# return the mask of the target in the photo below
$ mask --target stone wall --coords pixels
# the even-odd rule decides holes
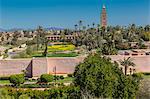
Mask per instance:
[[[62,57],[64,58],[48,58],[47,60],[48,64],[47,62],[48,68],[48,73],[50,74],[54,74],[56,71],[56,74],[60,75],[58,74],[65,74],[63,75],[68,74],[72,74],[74,72],[75,68],[76,64],[77,66],[82,60],[83,62],[83,58],[81,58],[75,57],[77,58],[73,57],[75,58],[71,57],[73,58],[69,57],[70,58],[64,57],[66,58]]]
[[[32,76],[34,77],[38,77],[43,74],[47,74],[48,72],[47,62],[47,58],[33,58],[32,63]]]
[[[65,75],[73,73],[75,69],[76,64],[77,65],[84,60],[85,57],[78,57],[70,58],[72,57],[67,58],[61,57],[63,58],[42,58],[24,59],[20,59],[4,60],[0,60],[0,76],[9,76],[13,74],[18,74],[22,73],[22,70],[26,70],[27,72],[27,76],[30,77],[40,77],[40,75],[45,74],[55,74],[55,72],[59,75]],[[150,56],[132,56],[133,61],[136,65],[135,68],[137,72],[150,72]],[[117,61],[119,64],[119,60],[124,60],[122,59],[127,58],[130,56],[117,55],[113,55],[111,56],[107,56],[109,57],[113,60],[111,61]],[[56,72],[55,70],[56,67]]]
[[[109,57],[113,60],[111,61],[117,61],[119,64],[119,61],[124,59],[125,58],[131,57],[132,61],[134,62],[136,66],[135,65],[136,72],[150,72],[150,56],[147,55],[146,57],[146,55],[142,56],[132,56],[118,55],[110,55],[112,56],[107,56]]]
[[[31,60],[33,59],[15,59],[11,60],[0,60],[0,76],[9,76],[13,74],[18,74],[22,73],[22,69],[23,70],[27,71],[27,76],[31,77],[32,76],[31,71],[32,71],[32,67]]]

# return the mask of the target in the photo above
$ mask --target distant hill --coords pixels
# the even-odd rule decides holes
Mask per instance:
[[[9,32],[19,31],[20,30],[25,30],[21,28],[13,28],[11,29],[6,30]]]
[[[4,29],[0,28],[0,32],[3,32],[7,30]]]
[[[3,31],[12,32],[22,30],[37,30],[35,29],[28,29],[18,28],[6,29],[8,30],[0,28],[0,32],[5,32]],[[50,27],[48,28],[43,28],[46,30],[51,30],[55,31],[60,30],[64,30],[64,28],[54,27]]]
[[[51,27],[49,28],[44,28],[47,30],[52,30],[56,31],[57,30],[64,30],[64,28],[55,27]]]

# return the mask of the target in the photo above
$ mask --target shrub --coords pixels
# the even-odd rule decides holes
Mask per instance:
[[[9,80],[9,77],[0,77],[0,80]]]
[[[64,77],[62,76],[58,77],[61,79],[64,79]]]
[[[54,81],[53,80],[53,76],[49,74],[43,74],[42,76],[41,74],[40,81],[46,83]]]
[[[73,77],[73,74],[69,74],[66,76],[70,77]]]
[[[136,78],[143,79],[143,75],[144,77],[143,73],[134,73],[132,76]]]
[[[20,94],[19,99],[31,99],[28,95],[24,94],[22,95],[21,96]]]
[[[20,87],[22,88],[49,88],[53,86],[52,84],[25,84]]]
[[[145,41],[150,41],[150,32],[146,32],[142,35],[142,39]]]
[[[142,73],[145,75],[150,75],[150,72],[144,72],[146,73]]]
[[[20,87],[22,88],[40,88],[42,87],[38,84],[24,84],[24,85]]]
[[[117,44],[116,47],[117,49],[122,50],[126,50],[130,49],[130,44],[128,43],[119,43],[121,44]]]
[[[12,83],[16,86],[20,86],[21,83],[22,85],[25,81],[25,79],[24,74],[17,74],[15,75],[11,75],[9,81],[10,79],[10,83]]]
[[[11,96],[15,98],[2,98],[3,99],[19,99],[19,98],[23,99],[21,98],[25,99],[27,98],[28,99],[28,97],[30,97],[29,99],[81,99],[80,96],[81,96],[79,87],[71,86],[63,86],[59,87],[51,87],[51,89],[45,90],[41,91],[43,90],[38,90],[26,89],[28,90],[21,89],[17,90],[19,89],[9,88],[4,89],[9,92],[6,93]],[[1,89],[0,90],[0,99],[1,99]],[[26,98],[24,98],[25,96]]]
[[[150,99],[150,80],[149,79],[145,79],[141,81],[140,86],[137,97],[137,99]]]
[[[54,76],[54,80],[59,80],[61,78],[58,76]]]
[[[0,99],[14,99],[14,97],[10,95],[9,94],[8,90],[7,90],[3,88],[1,88],[0,91]]]

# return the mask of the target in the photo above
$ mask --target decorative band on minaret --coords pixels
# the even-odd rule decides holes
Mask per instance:
[[[103,27],[107,27],[107,14],[105,5],[104,4],[102,9],[101,16],[101,26]]]

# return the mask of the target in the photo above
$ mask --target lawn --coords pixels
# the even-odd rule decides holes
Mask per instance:
[[[10,84],[10,81],[8,80],[0,80],[0,84]]]
[[[67,77],[62,80],[56,80],[56,82],[61,83],[68,83],[73,81],[73,78],[71,77]]]
[[[74,57],[78,56],[78,54],[72,51],[76,50],[75,49],[75,46],[71,44],[65,44],[67,45],[63,44],[61,45],[54,45],[48,46],[48,52],[47,57]],[[31,48],[35,50],[32,50],[32,54],[30,55],[25,54],[27,53],[23,53],[23,52],[18,55],[17,55],[12,58],[21,58],[19,57],[23,58],[27,58],[38,57],[45,57],[41,54],[44,52],[44,49],[40,48],[38,51],[33,48]],[[35,45],[34,47],[36,47]]]
[[[144,75],[144,77],[142,78],[146,79],[150,79],[150,75]]]
[[[75,48],[75,46],[70,44],[66,45],[56,45],[48,46],[48,52],[47,57],[74,57],[78,56],[78,54],[74,52],[63,53],[61,52],[68,51],[73,51]],[[37,52],[33,52],[35,53],[31,56],[36,57],[43,57],[42,54],[43,51],[39,51]]]
[[[66,51],[72,51],[76,48],[75,47],[74,45],[51,45],[53,46],[48,46],[48,52],[53,52]]]
[[[48,52],[47,57],[74,57],[78,56],[78,54],[73,52],[69,52],[71,53],[49,53]],[[41,56],[43,55],[38,53],[36,54],[34,54],[33,57],[43,57],[45,56]]]
[[[56,53],[48,54],[47,57],[74,57],[78,56],[78,54],[71,52],[73,53]]]

